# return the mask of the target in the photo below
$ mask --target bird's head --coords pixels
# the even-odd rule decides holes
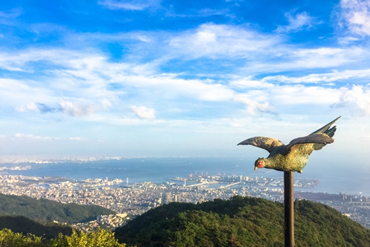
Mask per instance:
[[[256,168],[261,168],[265,167],[266,163],[265,165],[265,159],[263,158],[259,158],[255,161],[255,165],[254,170],[258,169]]]

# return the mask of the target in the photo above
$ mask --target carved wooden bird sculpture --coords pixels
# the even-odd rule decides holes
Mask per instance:
[[[309,156],[313,150],[319,150],[327,144],[333,143],[334,141],[333,137],[336,130],[336,126],[329,128],[341,117],[339,117],[331,122],[307,136],[294,139],[287,145],[285,145],[279,140],[267,137],[255,137],[247,139],[237,145],[251,145],[265,149],[271,154],[266,158],[258,158],[255,162],[255,170],[258,168],[262,168],[273,169],[281,171],[295,171],[301,173],[308,161]]]

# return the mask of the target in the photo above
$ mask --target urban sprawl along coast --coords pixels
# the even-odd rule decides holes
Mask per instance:
[[[185,177],[172,178],[162,183],[153,183],[149,181],[140,183],[129,184],[128,177],[126,180],[110,178],[85,179],[80,181],[61,177],[44,177],[13,175],[6,175],[6,169],[19,170],[30,169],[30,166],[0,168],[0,193],[9,195],[28,196],[35,198],[43,198],[64,203],[74,203],[84,205],[98,205],[116,211],[116,215],[101,215],[94,221],[87,223],[79,223],[74,225],[77,229],[87,230],[91,227],[101,226],[113,229],[123,224],[130,219],[162,204],[173,202],[183,202],[200,203],[218,198],[227,199],[235,195],[259,197],[274,201],[283,201],[283,178],[274,178],[254,177],[219,174],[213,175],[192,173]],[[334,208],[370,229],[370,199],[362,194],[353,195],[318,193],[308,192],[309,188],[313,188],[318,185],[319,180],[295,180],[295,199],[307,199],[323,203]]]

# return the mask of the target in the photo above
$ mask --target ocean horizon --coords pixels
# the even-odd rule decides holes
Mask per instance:
[[[213,157],[193,158],[188,157],[184,158],[126,158],[119,160],[103,160],[87,162],[74,162],[58,163],[36,164],[22,164],[32,166],[27,170],[6,170],[8,175],[41,176],[51,176],[66,177],[78,180],[84,180],[88,178],[96,178],[123,179],[125,184],[128,177],[129,184],[145,182],[163,183],[174,177],[188,177],[190,173],[214,175],[220,174],[229,176],[232,175],[254,177],[279,178],[283,178],[283,172],[266,169],[258,169],[254,171],[254,161],[247,158]],[[320,183],[317,187],[309,189],[309,191],[316,192],[355,194],[361,193],[365,196],[370,196],[370,173],[369,169],[350,169],[346,165],[336,166],[334,170],[331,165],[323,166],[316,162],[309,162],[302,174],[294,173],[294,179],[319,179]],[[300,191],[300,188],[296,188],[295,191]]]

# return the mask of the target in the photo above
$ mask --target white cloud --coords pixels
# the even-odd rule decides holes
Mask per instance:
[[[297,32],[302,30],[311,28],[314,23],[314,18],[310,16],[307,12],[303,12],[301,13],[297,13],[296,15],[292,15],[292,13],[286,13],[285,15],[289,23],[287,26],[280,26],[275,30],[278,32]]]
[[[22,13],[21,9],[20,8],[16,8],[8,11],[0,11],[0,17],[7,18],[15,18],[21,15]]]
[[[264,80],[254,80],[253,81],[252,76],[248,76],[243,78],[238,78],[230,81],[230,86],[236,88],[270,88],[274,86],[273,84],[269,83]]]
[[[358,41],[361,39],[354,37],[350,36],[346,36],[344,37],[340,37],[338,40],[339,43],[345,45],[349,44],[356,41]]]
[[[15,134],[15,138],[27,139],[38,140],[52,140],[53,138],[51,137],[37,136],[31,134],[27,134],[17,133]]]
[[[14,20],[23,13],[21,8],[16,8],[14,9],[13,9],[5,11],[0,11],[0,24],[3,24],[13,26],[17,25],[17,24]]]
[[[21,139],[36,140],[64,140],[79,141],[86,140],[85,138],[77,137],[72,137],[62,138],[56,137],[40,136],[29,134],[17,133],[13,136],[17,139]]]
[[[69,137],[68,140],[77,141],[82,141],[86,140],[86,138],[76,137]]]
[[[99,0],[97,4],[102,5],[110,9],[114,10],[118,10],[120,9],[136,11],[139,10],[143,10],[149,7],[155,6],[159,6],[160,2],[159,0]]]
[[[194,17],[206,17],[210,16],[221,15],[233,18],[235,16],[232,14],[230,14],[230,10],[228,9],[216,9],[204,8],[206,9],[194,10],[189,13],[187,12],[186,14],[182,13],[180,14],[176,13],[171,9],[167,9],[167,11],[166,16],[175,17],[181,17],[185,18]]]
[[[17,107],[14,109],[18,112],[24,112],[27,110],[22,107]]]
[[[303,68],[307,68],[334,67],[345,63],[355,59],[362,58],[366,51],[360,48],[352,48],[346,49],[326,47],[310,49],[296,49],[292,51],[292,57],[293,63],[297,63],[297,65]]]
[[[364,88],[363,86],[353,85],[351,89],[346,88],[342,88],[343,93],[342,94],[338,103],[333,106],[338,107],[344,107],[349,109],[353,112],[352,113],[356,112],[360,112],[360,114],[365,115],[370,115],[370,88]]]
[[[145,119],[155,119],[155,111],[154,109],[150,109],[143,106],[138,107],[136,106],[131,106],[131,110],[139,117]]]
[[[172,97],[175,95],[182,95],[206,101],[220,101],[232,99],[234,93],[231,89],[224,85],[215,83],[209,80],[187,79],[175,78],[176,75],[166,74],[148,76],[136,75],[127,75],[119,73],[113,76],[112,81],[133,87],[143,90],[150,90],[152,94],[158,92],[161,97]]]
[[[111,102],[107,99],[102,99],[101,101],[101,105],[102,104],[104,109],[107,109],[112,107],[113,106]]]
[[[292,86],[288,85],[286,86],[282,86],[276,87],[271,91],[269,96],[270,100],[280,105],[287,106],[292,106],[300,104],[315,105],[326,105],[328,106],[333,103],[337,102],[342,92],[338,89],[315,86],[307,87],[303,85],[296,85]]]
[[[285,48],[275,49],[280,52],[275,54],[265,61],[256,59],[255,61],[248,64],[242,69],[249,73],[292,71],[300,69],[321,68],[333,68],[353,63],[361,65],[361,61],[367,60],[369,56],[369,50],[359,47],[339,48],[323,47],[321,48],[304,49],[302,48],[293,48],[287,49]],[[277,58],[278,62],[271,62],[268,60],[276,60]]]
[[[90,115],[94,113],[96,107],[92,104],[82,103],[78,102],[74,102],[63,100],[62,99],[56,107],[42,103],[37,103],[31,102],[26,105],[26,107],[18,107],[17,106],[16,111],[20,112],[24,112],[28,110],[34,111],[42,113],[60,113],[60,112],[64,113],[68,115],[77,117],[86,116]],[[103,101],[102,104],[106,104],[107,106],[111,103],[108,101]]]
[[[64,100],[60,102],[61,111],[66,114],[73,116],[81,117],[82,116],[87,116],[93,114],[95,110],[93,106],[74,102],[66,101],[65,102]]]
[[[34,111],[39,111],[39,110],[37,106],[34,102],[29,102],[31,103],[28,103],[26,107],[27,107],[27,109]]]
[[[346,48],[325,47],[312,49],[306,49],[294,47],[285,47],[281,40],[272,35],[264,35],[246,28],[225,25],[205,24],[194,29],[176,34],[150,33],[151,44],[165,53],[164,58],[142,63],[133,61],[127,62],[112,62],[108,56],[93,50],[29,49],[12,54],[4,53],[0,58],[0,66],[15,68],[26,72],[40,73],[41,80],[16,80],[0,79],[0,96],[3,102],[10,104],[19,112],[30,110],[42,113],[64,113],[71,116],[90,116],[104,112],[105,116],[114,114],[119,109],[127,109],[127,105],[140,103],[149,104],[159,112],[165,112],[161,105],[141,100],[149,96],[173,104],[175,108],[181,109],[181,100],[191,101],[196,104],[213,107],[213,101],[236,106],[235,101],[244,103],[249,114],[256,115],[261,112],[284,112],[286,107],[300,104],[328,106],[337,103],[342,92],[334,88],[296,86],[280,86],[278,82],[293,83],[312,83],[323,82],[334,83],[339,80],[345,80],[369,77],[370,71],[366,69],[360,70],[347,70],[305,75],[300,77],[291,77],[277,73],[277,75],[261,78],[261,70],[265,75],[272,71],[288,71],[300,69],[333,67],[354,61],[359,61],[368,55],[367,49],[354,47]],[[188,71],[184,67],[184,73],[162,73],[161,66],[166,65],[174,58],[184,61],[183,56],[187,59],[216,58],[209,63],[232,60],[240,59],[241,63],[229,74],[210,76],[219,80],[210,79]],[[130,108],[139,118],[156,119],[154,109],[135,106]],[[36,63],[41,60],[54,65],[47,71],[40,71]],[[251,73],[239,69],[246,64]],[[160,37],[164,37],[163,43],[157,43]],[[12,98],[13,102],[3,100],[7,97]],[[271,58],[281,62],[272,63]],[[128,123],[139,123],[128,119]],[[140,47],[145,46],[144,42],[140,42]],[[83,121],[91,121],[91,117]],[[159,44],[165,47],[159,48]],[[138,53],[139,58],[143,55]]]
[[[347,25],[349,30],[354,34],[363,36],[370,35],[370,2],[367,0],[342,0],[341,5],[343,18]]]
[[[247,112],[251,115],[256,115],[257,112],[271,112],[271,107],[268,102],[260,103],[256,101],[250,100],[248,97],[241,95],[238,96],[234,98],[236,99],[233,100],[244,103],[246,106]]]
[[[224,25],[206,24],[202,24],[199,28],[182,33],[174,37],[168,42],[171,49],[170,56],[184,56],[192,59],[202,57],[210,57],[215,58],[220,56],[227,57],[246,57],[256,52],[261,53],[268,52],[272,46],[280,42],[280,38],[262,34],[240,27]]]
[[[49,100],[51,92],[45,88],[39,87],[35,87],[32,85],[37,84],[37,82],[25,79],[26,80],[22,80],[8,79],[0,78],[0,99],[3,105],[9,105],[15,108],[21,105],[25,105],[31,102],[37,102],[37,99]]]
[[[336,71],[328,73],[314,74],[310,74],[305,76],[297,77],[290,77],[282,75],[272,76],[268,76],[263,78],[262,81],[275,81],[287,83],[310,83],[329,82],[333,82],[352,79],[359,78],[370,78],[370,69],[366,69],[364,70],[352,70]]]
[[[26,63],[40,61],[51,61],[55,64],[59,64],[68,65],[69,61],[72,61],[81,56],[85,56],[88,54],[83,54],[80,52],[76,52],[68,50],[58,49],[27,49],[17,53],[12,52],[10,53],[1,53],[0,60],[0,67],[7,70],[14,71],[35,72],[31,69],[27,68]]]

